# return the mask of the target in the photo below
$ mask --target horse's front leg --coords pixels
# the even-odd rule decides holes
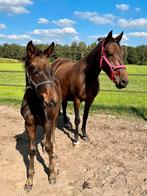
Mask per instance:
[[[35,172],[34,167],[34,157],[37,150],[35,143],[36,129],[35,120],[32,114],[30,114],[26,117],[25,122],[25,128],[27,132],[29,140],[29,150],[30,158],[28,171],[26,185],[25,183],[25,188],[26,190],[30,190],[32,188],[33,184],[33,177]]]
[[[80,103],[81,103],[79,99],[77,98],[74,99],[74,104],[75,118],[75,133],[74,144],[78,144],[79,142],[79,132],[78,132],[80,121],[79,108],[80,110]]]
[[[83,120],[82,125],[82,129],[83,137],[82,137],[84,141],[88,142],[89,140],[89,138],[87,134],[86,128],[86,124],[88,117],[90,107],[92,103],[92,101],[88,102],[90,101],[86,101],[85,104],[84,109]]]

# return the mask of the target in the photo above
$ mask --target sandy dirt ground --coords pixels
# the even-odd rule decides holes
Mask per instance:
[[[147,122],[140,119],[112,116],[114,115],[96,114],[90,115],[88,120],[87,127],[90,138],[90,142],[86,143],[80,139],[80,143],[77,147],[73,147],[71,140],[73,133],[66,130],[63,126],[61,117],[60,116],[58,127],[56,130],[56,151],[58,158],[56,161],[56,165],[57,181],[55,185],[50,185],[48,182],[47,169],[48,171],[48,157],[46,153],[43,153],[40,144],[42,132],[40,127],[38,127],[37,134],[37,141],[39,152],[35,159],[35,167],[34,184],[33,189],[29,192],[24,192],[24,186],[26,179],[26,169],[28,166],[28,141],[26,133],[24,130],[23,121],[18,110],[10,107],[0,106],[0,190],[0,196],[26,196],[44,196],[48,195],[53,196],[128,196],[143,196],[147,195]],[[73,122],[74,115],[70,114],[71,121]]]

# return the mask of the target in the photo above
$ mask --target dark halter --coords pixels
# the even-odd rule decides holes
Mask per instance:
[[[37,92],[38,88],[38,87],[48,84],[52,84],[50,85],[54,84],[53,80],[47,80],[40,82],[37,83],[32,79],[27,70],[26,69],[26,74],[29,81],[29,83],[30,85],[26,87],[26,89],[31,88],[32,88],[32,85],[34,87],[38,95],[38,90]]]

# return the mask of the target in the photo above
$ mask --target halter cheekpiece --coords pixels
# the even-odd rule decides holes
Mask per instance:
[[[103,66],[103,61],[107,62],[106,63],[110,68],[111,72],[111,76],[109,76],[111,80],[114,80],[114,71],[117,69],[126,69],[126,66],[124,64],[116,66],[111,63],[107,57],[104,50],[104,40],[102,43],[102,52],[100,62],[100,66],[101,70]]]
[[[53,80],[47,80],[40,82],[37,83],[32,79],[27,70],[26,69],[26,74],[30,85],[26,87],[26,89],[31,88],[32,88],[32,85],[34,87],[37,93],[39,93],[37,91],[38,87],[48,84],[52,84],[50,85],[54,84]]]

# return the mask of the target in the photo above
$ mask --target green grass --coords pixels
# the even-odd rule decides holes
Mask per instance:
[[[0,63],[17,63],[20,62],[16,59],[2,58],[0,58]]]
[[[19,85],[24,86],[25,82],[24,71],[24,67],[22,63],[12,63],[6,62],[8,63],[0,63],[0,71],[23,71],[21,72],[16,73],[14,72],[0,72],[0,84],[5,84],[5,85],[9,84],[14,85]],[[12,87],[6,86],[0,86],[0,104],[6,104],[15,106],[19,106],[21,103],[21,99],[22,101],[24,91],[24,87],[18,87],[10,86]]]
[[[133,76],[129,75],[129,83],[126,89],[118,90],[115,86],[112,81],[111,82],[104,72],[103,71],[100,77],[101,91],[95,99],[93,106],[92,106],[90,111],[93,112],[104,112],[110,114],[132,115],[139,116],[143,118],[143,119],[147,119],[147,94],[139,93],[128,93],[130,92],[121,93],[124,91],[136,91],[147,92],[147,77],[145,76]],[[6,87],[0,86],[0,104],[7,104],[11,105],[20,106],[24,91],[24,87]],[[24,73],[25,72],[19,73],[14,73],[0,72],[0,84],[10,84],[23,85],[25,84]],[[0,70],[22,71],[24,70],[23,65],[22,63],[0,63]],[[147,74],[147,66],[146,66],[127,65],[127,70],[128,74]],[[105,92],[102,90],[112,90],[117,92]],[[71,108],[71,103],[70,106]]]
[[[129,75],[129,83],[127,87],[127,88],[119,90],[114,85],[105,74],[101,74],[100,76],[101,90],[100,92],[96,98],[92,107],[92,111],[96,112],[100,110],[100,111],[110,113],[115,113],[124,115],[129,114],[142,117],[143,119],[147,119],[147,76],[137,76]],[[127,70],[128,74],[147,74],[147,66],[127,65]],[[144,93],[132,93],[128,92],[122,93],[124,91],[135,91],[146,92],[146,94]],[[106,90],[104,89],[111,90],[117,91],[115,92],[103,92],[102,90]]]
[[[7,62],[1,63],[0,61],[0,71],[6,70],[9,71],[23,71],[24,70],[24,66],[23,63],[15,63]]]

